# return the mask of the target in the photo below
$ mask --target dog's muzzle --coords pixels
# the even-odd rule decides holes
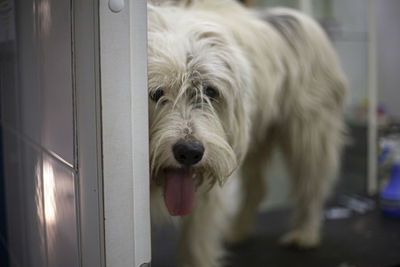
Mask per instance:
[[[168,168],[164,169],[165,182],[164,191],[164,198],[167,209],[172,216],[184,216],[189,214],[195,206],[195,198],[194,167],[191,167],[202,160],[205,150],[203,144],[197,140],[191,139],[189,140],[181,139],[175,143],[172,148],[174,157],[182,166],[178,168]]]

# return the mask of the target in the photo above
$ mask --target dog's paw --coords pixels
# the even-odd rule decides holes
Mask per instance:
[[[234,245],[243,243],[248,239],[250,238],[252,232],[252,228],[251,225],[242,223],[240,224],[237,223],[232,226],[226,237],[226,241],[230,244]]]
[[[248,239],[250,235],[249,233],[239,232],[234,232],[232,233],[226,237],[226,241],[230,244],[234,245],[243,243],[244,241]]]
[[[287,233],[281,237],[279,241],[280,245],[287,247],[292,247],[300,249],[310,249],[314,248],[318,246],[320,242],[320,234],[317,232],[313,231],[295,230],[294,230]]]

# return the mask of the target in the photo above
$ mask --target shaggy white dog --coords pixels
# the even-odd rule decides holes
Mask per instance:
[[[153,220],[170,215],[182,217],[179,244],[179,266],[197,266],[206,267],[219,266],[223,255],[222,240],[225,233],[229,233],[229,240],[241,241],[250,233],[257,207],[264,195],[265,187],[262,178],[271,151],[276,145],[282,150],[291,175],[294,210],[292,228],[282,239],[282,243],[306,248],[316,246],[320,241],[321,213],[324,200],[334,179],[343,142],[344,126],[342,119],[343,105],[346,93],[346,82],[335,54],[324,32],[312,19],[293,10],[285,9],[270,9],[259,18],[235,2],[227,0],[205,0],[177,6],[162,6],[148,5],[148,66],[150,106],[151,204]],[[239,166],[244,196],[237,218],[228,223],[222,197],[222,187],[225,181]]]

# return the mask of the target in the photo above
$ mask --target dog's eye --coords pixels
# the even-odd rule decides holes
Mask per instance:
[[[214,99],[219,96],[219,94],[217,90],[214,88],[209,86],[204,89],[204,94],[208,96],[210,99]]]
[[[150,93],[150,97],[153,101],[158,102],[159,99],[164,95],[164,91],[160,89],[156,89],[158,90],[153,91]]]

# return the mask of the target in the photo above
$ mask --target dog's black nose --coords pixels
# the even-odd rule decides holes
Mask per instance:
[[[182,139],[173,145],[173,153],[176,160],[180,163],[186,165],[193,165],[197,163],[202,159],[204,152],[204,147],[201,142],[197,141],[186,141]]]

